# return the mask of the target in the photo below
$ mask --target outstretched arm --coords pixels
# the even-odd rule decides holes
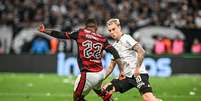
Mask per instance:
[[[46,29],[44,25],[42,24],[40,25],[38,30],[43,33],[47,34],[53,37],[61,39],[67,39],[66,34],[67,34],[69,33],[65,33],[57,31],[53,29]]]

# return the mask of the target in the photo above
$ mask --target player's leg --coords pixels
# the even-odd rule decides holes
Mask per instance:
[[[142,96],[144,100],[145,101],[162,101],[162,100],[157,98],[152,94],[154,93],[148,92],[146,94],[145,92]]]
[[[84,92],[85,94],[87,90],[86,89],[86,72],[81,72],[81,73],[77,78],[75,82],[74,89],[73,97],[73,101],[87,101],[83,98],[85,97]],[[85,88],[85,92],[84,90]]]
[[[106,90],[101,88],[101,84],[103,83],[100,84],[93,89],[95,93],[103,99],[103,101],[112,101],[111,94],[106,91]]]
[[[105,95],[106,92],[105,92],[101,89],[102,83],[101,81],[98,85],[93,88],[93,90],[97,95],[101,97]]]
[[[152,87],[151,87],[149,82],[149,78],[148,74],[142,74],[134,79],[136,80],[135,84],[136,82],[136,87],[138,88],[140,93],[142,96],[144,101],[161,101],[161,100],[156,98],[153,94],[152,91]]]
[[[92,85],[94,85],[93,88],[94,91],[98,96],[103,97],[101,98],[105,101],[111,101],[111,99],[107,98],[107,92],[103,90],[102,90],[101,86],[102,88],[102,82],[105,76],[105,72],[106,74],[105,70],[102,70],[102,71],[95,73],[90,73],[92,76],[89,77],[91,81]]]
[[[110,98],[114,92],[118,92],[123,93],[134,87],[134,84],[133,86],[131,82],[133,81],[129,81],[133,79],[131,78],[126,77],[125,79],[121,80],[117,79],[113,79],[111,82],[106,84],[103,88],[103,90],[104,90],[110,94]]]

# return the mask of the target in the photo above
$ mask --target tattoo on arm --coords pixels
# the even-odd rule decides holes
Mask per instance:
[[[136,67],[140,68],[141,65],[143,61],[145,52],[141,45],[138,43],[134,45],[133,48],[137,53],[137,58]]]

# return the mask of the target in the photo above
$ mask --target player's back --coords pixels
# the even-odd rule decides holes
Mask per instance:
[[[106,42],[106,38],[103,37],[99,34],[94,33],[89,30],[85,29],[80,29],[79,34],[78,32],[78,37],[77,41],[78,45],[78,62],[80,70],[80,71],[97,72],[102,70],[102,62],[101,64],[102,53],[106,46],[105,44]]]

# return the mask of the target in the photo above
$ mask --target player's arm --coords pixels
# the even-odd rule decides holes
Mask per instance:
[[[60,32],[53,29],[49,29],[45,28],[46,27],[42,24],[41,24],[38,30],[41,32],[56,38],[63,39],[76,39],[77,35],[77,33],[75,34],[70,34],[67,32]],[[73,33],[75,33],[74,31]]]
[[[113,70],[115,66],[116,62],[117,63],[120,71],[119,79],[124,79],[125,77],[124,70],[124,66],[117,51],[114,47],[110,45],[109,47],[105,49],[106,51],[111,53],[113,55],[114,59],[114,64],[112,61],[111,64],[110,66],[112,66],[108,68],[111,68],[107,73],[106,76],[107,78],[111,73],[113,71],[109,71],[112,70]]]
[[[112,59],[106,72],[105,80],[110,74],[111,74],[114,69],[115,65],[116,67],[116,62]]]
[[[136,52],[137,53],[137,57],[135,58],[137,58],[136,65],[136,73],[135,71],[136,74],[134,75],[138,76],[140,73],[140,68],[144,58],[145,52],[145,51],[139,43],[136,43],[133,47],[133,48]]]

